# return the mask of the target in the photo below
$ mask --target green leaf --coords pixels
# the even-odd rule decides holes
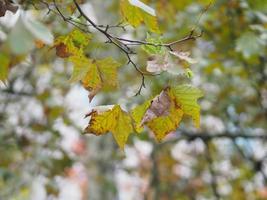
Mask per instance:
[[[80,57],[76,56],[73,56],[69,58],[69,61],[73,63],[74,65],[74,66],[71,78],[70,77],[70,82],[73,82],[80,81],[85,77],[89,70],[91,65],[93,65],[93,61],[92,60],[85,57],[84,56]]]
[[[157,45],[159,45],[163,44],[162,40],[158,36],[157,38],[153,37],[148,33],[147,34],[146,42],[154,44],[156,44],[154,45],[142,45],[142,49],[148,53],[149,54],[153,54],[151,55],[158,54],[162,55],[166,53],[166,48],[162,46],[154,46]]]
[[[120,3],[120,8],[123,19],[133,26],[134,27],[140,26],[144,22],[149,29],[149,30],[156,33],[160,33],[157,20],[155,16],[155,11],[151,8],[143,3],[137,0],[121,0]]]
[[[129,135],[133,132],[133,128],[131,122],[131,118],[127,113],[123,111],[119,105],[115,105],[111,110],[106,111],[102,113],[98,113],[98,112],[93,110],[90,114],[91,118],[88,126],[85,131],[87,132],[85,133],[90,133],[96,135],[102,135],[111,132],[117,143],[121,149],[123,149],[128,139]]]
[[[142,104],[136,107],[131,111],[131,115],[133,119],[134,123],[134,126],[137,133],[139,133],[143,131],[143,127],[141,123],[144,115],[145,115],[145,114],[151,103],[151,100],[147,100],[149,101],[146,101]]]
[[[171,87],[170,92],[171,97],[173,95],[175,98],[177,105],[179,105],[183,111],[185,115],[191,116],[193,120],[196,127],[199,127],[200,125],[200,107],[197,102],[198,99],[203,96],[203,94],[201,90],[199,90],[199,89],[187,84],[183,84],[185,85],[182,85]]]
[[[86,34],[77,29],[73,29],[69,34],[62,36],[60,36],[55,40],[54,45],[55,49],[56,47],[56,52],[58,56],[63,58],[67,58],[71,56],[82,57],[84,56],[84,49],[89,43],[91,39],[91,35],[90,34]]]

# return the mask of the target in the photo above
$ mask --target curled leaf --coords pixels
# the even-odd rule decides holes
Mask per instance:
[[[169,88],[167,88],[164,90],[157,96],[152,100],[150,105],[146,112],[145,113],[141,122],[141,125],[145,125],[149,127],[153,132],[154,133],[157,140],[160,141],[167,135],[172,132],[176,130],[182,118],[183,114],[183,112],[180,107],[169,94]]]
[[[159,73],[163,71],[167,71],[170,65],[168,64],[170,64],[168,59],[168,55],[163,55],[165,56],[156,56],[149,58],[151,59],[147,61],[147,65],[146,69],[148,72],[155,73]]]
[[[199,98],[203,95],[200,90],[190,85],[178,85],[180,86],[169,87],[165,89],[151,101],[147,101],[143,104],[135,108],[131,113],[134,120],[135,127],[137,131],[142,131],[143,126],[146,125],[154,134],[157,140],[157,141],[161,141],[165,136],[174,131],[178,128],[179,124],[185,114],[186,115],[191,116],[193,120],[196,127],[199,127],[200,111],[200,107],[197,103],[198,98]]]
[[[101,113],[94,111],[90,113],[91,118],[88,126],[85,130],[86,133],[90,133],[96,135],[102,135],[111,132],[117,143],[121,149],[123,149],[127,141],[129,136],[133,131],[132,123],[131,122],[131,118],[127,113],[123,111],[119,105],[115,105],[112,109]]]
[[[190,53],[189,52],[175,51],[170,51],[170,55],[171,54],[175,56],[181,60],[188,62],[190,64],[196,64],[197,62],[196,60],[190,57]]]
[[[171,102],[170,98],[165,90],[162,91],[162,92],[151,101],[151,104],[144,115],[142,120],[141,123],[142,124],[143,124],[157,117],[163,116],[167,116],[169,114],[169,110]]]

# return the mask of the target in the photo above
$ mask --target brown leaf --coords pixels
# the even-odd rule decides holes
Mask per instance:
[[[56,48],[56,55],[62,58],[67,58],[71,56],[71,54],[68,50],[66,45],[63,43],[61,43],[55,46]]]
[[[163,71],[166,71],[168,69],[169,65],[168,60],[168,56],[166,55],[162,56],[152,57],[147,61],[147,65],[146,69],[148,72],[155,73],[159,73]]]
[[[166,116],[169,115],[170,106],[171,104],[171,100],[166,90],[163,90],[160,94],[153,99],[150,106],[146,112],[141,123],[142,124],[146,123],[146,122],[150,121],[155,118],[162,116]]]
[[[190,52],[174,51],[170,51],[170,55],[171,54],[175,56],[181,60],[188,62],[190,64],[196,64],[197,62],[196,60],[190,57]]]

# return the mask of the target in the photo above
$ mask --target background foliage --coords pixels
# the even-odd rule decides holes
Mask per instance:
[[[149,30],[152,39],[147,39],[148,42],[172,42],[188,36],[193,28],[198,33],[204,32],[201,37],[175,45],[175,50],[192,52],[191,57],[199,62],[190,66],[190,77],[186,76],[185,64],[177,63],[180,68],[178,76],[164,72],[159,76],[145,76],[146,88],[142,88],[141,95],[135,96],[140,86],[142,76],[131,64],[127,65],[127,58],[122,51],[106,41],[105,35],[78,23],[78,27],[88,32],[87,37],[77,31],[71,38],[69,33],[76,30],[70,20],[62,18],[61,14],[81,23],[86,23],[78,17],[76,8],[72,1],[55,1],[62,14],[57,11],[53,1],[16,1],[21,7],[14,15],[8,10],[0,20],[0,79],[5,81],[1,82],[0,101],[0,199],[22,200],[27,199],[162,199],[227,199],[240,200],[267,199],[266,134],[267,118],[267,69],[266,65],[267,21],[267,0],[219,0],[212,2],[204,0],[168,0],[148,0],[143,2],[156,9],[159,31],[149,14],[141,12],[141,21],[134,22],[135,28],[120,22],[127,17],[130,11],[120,13],[120,1],[115,0],[105,1],[78,1],[87,16],[99,25],[109,24],[108,32],[127,38],[145,40]],[[97,137],[93,135],[82,135],[90,119],[83,119],[93,106],[118,104],[127,111],[156,96],[169,84],[179,85],[188,83],[203,90],[204,96],[199,101],[201,108],[201,128],[195,129],[190,119],[184,119],[177,130],[170,134],[160,143],[155,141],[153,134],[147,129],[140,134],[131,134],[123,152],[109,134]],[[119,63],[117,89],[106,87],[93,87],[78,74],[73,73],[73,63],[78,66],[91,61],[79,59],[71,60],[73,53],[78,55],[83,54],[100,62],[109,57]],[[130,56],[139,69],[144,70],[150,57],[144,50],[144,46],[137,45],[133,48],[137,55]],[[82,85],[94,95],[98,93],[89,104],[88,93]],[[64,43],[67,34],[72,42]],[[155,51],[160,54],[161,49],[151,49],[145,51]],[[70,45],[66,48],[61,44]]]

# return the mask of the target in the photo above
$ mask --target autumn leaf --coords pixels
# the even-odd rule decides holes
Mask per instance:
[[[145,124],[146,122],[150,121],[155,118],[162,116],[167,116],[169,113],[170,106],[171,102],[171,100],[166,90],[163,90],[161,93],[152,100],[150,105],[143,117],[141,124]]]
[[[164,90],[157,96],[152,100],[150,105],[148,109],[146,111],[142,118],[141,125],[145,125],[149,127],[153,132],[154,133],[157,140],[158,141],[162,141],[165,136],[172,132],[176,130],[182,118],[183,114],[183,112],[180,107],[176,103],[173,98],[169,95],[168,90],[169,92],[169,88],[167,88]]]
[[[157,141],[161,141],[170,133],[177,129],[184,115],[188,115],[192,117],[196,127],[199,127],[200,109],[199,105],[197,103],[197,99],[202,96],[202,92],[198,89],[190,85],[179,85],[181,86],[168,87],[150,101],[145,102],[139,106],[132,110],[131,115],[134,121],[135,129],[139,132],[143,131],[143,126],[146,125],[154,134],[157,140]]]
[[[68,46],[63,43],[59,43],[55,46],[56,48],[56,55],[59,57],[63,58],[67,58],[71,56],[72,54],[70,50],[70,48],[66,47]]]
[[[193,76],[193,72],[187,68],[190,66],[187,64],[193,64],[197,63],[197,61],[190,57],[190,53],[188,52],[174,51],[162,51],[165,53],[161,54],[158,54],[154,55],[148,59],[147,64],[146,70],[149,72],[154,73],[159,73],[167,71],[167,72],[175,75],[182,74],[184,70],[186,72],[184,72],[189,78]],[[148,50],[146,46],[146,51],[154,52],[151,50],[155,50],[157,49]]]
[[[140,25],[141,23],[145,23],[149,30],[156,33],[160,33],[159,26],[158,28],[158,23],[156,17],[155,10],[138,0],[121,0],[120,2],[120,6],[121,12],[123,19],[133,26],[136,27]]]
[[[73,73],[71,79],[71,81],[81,81],[84,87],[91,92],[90,95],[90,100],[92,99],[97,92],[101,89],[102,89],[106,90],[115,88],[118,86],[117,75],[117,70],[120,65],[120,64],[109,57],[101,60],[95,60],[89,59],[85,57],[73,57],[69,60],[74,63],[74,68]]]
[[[83,56],[83,53],[84,49],[89,43],[91,39],[91,36],[88,34],[86,34],[77,29],[75,29],[68,34],[69,35],[60,36],[56,39],[54,43],[54,47],[56,48],[56,55],[62,58],[67,58],[71,56]]]
[[[201,90],[190,85],[185,84],[183,85],[182,85],[171,87],[170,91],[170,95],[173,95],[175,98],[176,103],[181,106],[182,111],[183,109],[184,114],[189,116],[192,117],[193,120],[196,127],[199,127],[200,125],[200,107],[197,102],[198,99],[203,96],[203,94]]]
[[[190,53],[189,52],[175,51],[169,51],[171,55],[173,55],[180,59],[180,60],[188,62],[190,64],[196,64],[197,62],[197,61],[190,57]]]
[[[165,56],[154,56],[150,58],[147,62],[147,66],[146,69],[148,72],[155,73],[160,73],[164,71],[167,71],[170,66],[170,61],[169,63],[168,55],[163,55]]]
[[[131,118],[127,113],[123,111],[119,105],[115,105],[111,110],[106,111],[102,113],[98,113],[97,111],[93,110],[90,114],[91,118],[88,126],[85,131],[86,133],[90,133],[96,135],[102,135],[111,132],[114,138],[121,149],[123,149],[127,141],[128,137],[133,131],[132,123]]]
[[[150,121],[149,121],[145,124],[152,130],[155,135],[156,139],[160,142],[161,141],[170,133],[174,131],[178,128],[180,121],[182,120],[183,112],[181,108],[175,106],[175,104],[172,100],[172,102],[170,102],[170,106],[168,110],[168,115],[162,115],[158,117],[154,118]]]
[[[151,103],[151,101],[149,100],[147,101],[146,101],[142,104],[137,106],[131,111],[131,115],[133,119],[134,123],[134,127],[136,132],[139,133],[143,131],[143,127],[142,123],[143,117],[145,114]]]

